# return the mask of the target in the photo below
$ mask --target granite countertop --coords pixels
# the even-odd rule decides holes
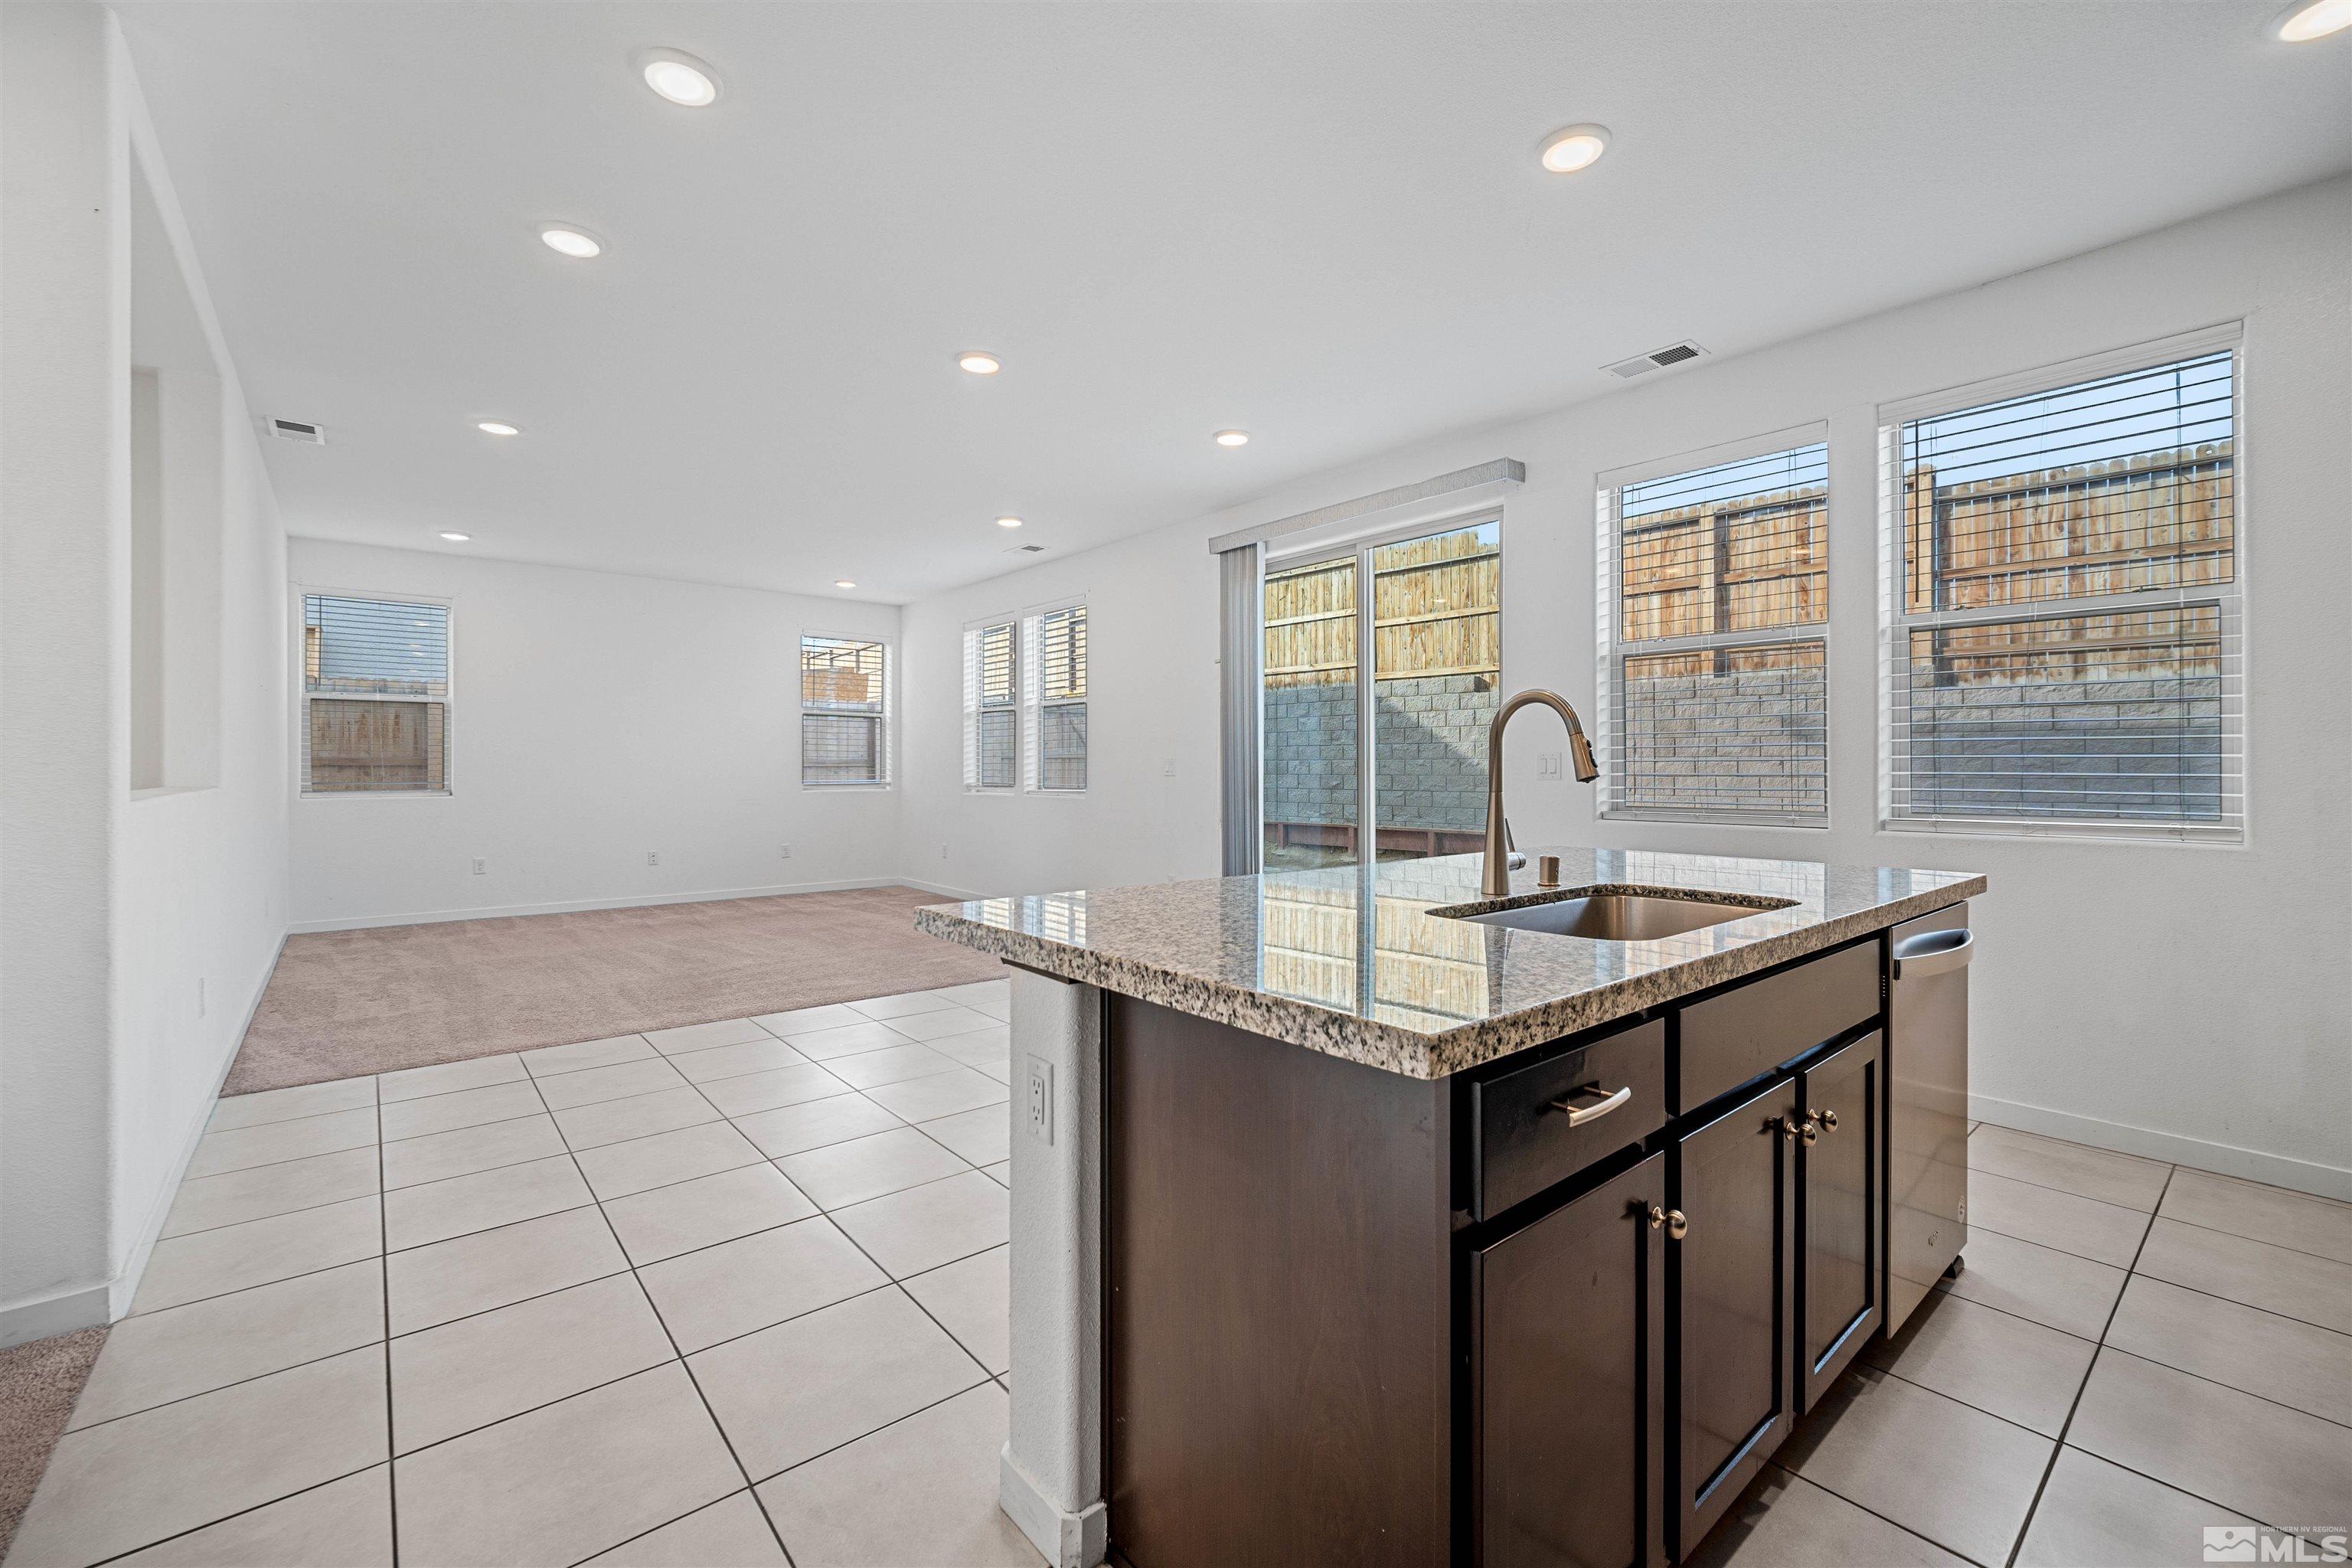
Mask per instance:
[[[1617,942],[1509,930],[1429,913],[1494,907],[1480,895],[1478,855],[962,902],[918,910],[918,929],[1016,963],[1415,1078],[1440,1078],[1836,944],[1984,892],[1982,875],[1635,850],[1531,847],[1527,867],[1513,874],[1513,896],[1587,892],[1709,893],[1727,902],[1758,904],[1757,914],[1656,941]],[[1560,889],[1535,887],[1537,857],[1560,857]]]

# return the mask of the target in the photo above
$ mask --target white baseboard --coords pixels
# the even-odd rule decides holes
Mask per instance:
[[[0,1350],[111,1321],[110,1284],[99,1284],[0,1310]]]
[[[1055,1504],[1013,1458],[1008,1443],[1000,1453],[1000,1508],[1022,1531],[1053,1568],[1095,1568],[1104,1562],[1107,1549],[1107,1504],[1098,1499],[1079,1514],[1069,1513]]]
[[[154,1194],[131,1252],[109,1281],[0,1310],[0,1349],[121,1319],[129,1308],[216,1103],[220,1087],[232,1068],[285,946],[283,934],[253,984],[240,1023],[218,1065],[212,1089],[204,1096],[158,1193]]]
[[[127,1314],[149,1260],[218,1100],[220,1089],[233,1067],[284,950],[288,932],[284,933],[252,986],[240,1023],[220,1060],[212,1089],[205,1096],[184,1137],[182,1147],[141,1228],[138,1242],[110,1284],[108,1321]]]
[[[650,894],[509,906],[489,906],[299,921],[289,928],[297,934],[559,913],[655,906],[898,886],[912,886],[933,891],[928,886],[896,878],[864,878],[661,894]]]
[[[944,899],[964,901],[979,900],[987,896],[979,892],[915,878],[900,878],[894,885],[911,887],[919,890],[939,894]]]
[[[2352,1201],[2352,1170],[1973,1094],[1969,1096],[1970,1117],[2000,1126],[2344,1201]]]

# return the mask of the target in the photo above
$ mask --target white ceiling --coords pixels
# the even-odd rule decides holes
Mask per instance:
[[[2352,36],[2291,48],[2262,36],[2275,0],[1449,5],[269,4],[157,0],[118,6],[253,412],[326,424],[330,446],[265,445],[290,532],[771,587],[906,600],[1010,568],[1015,538],[1065,552],[1242,500],[1288,479],[1442,432],[1567,403],[1618,385],[1595,367],[1688,336],[1722,355],[2016,270],[2352,166]],[[672,108],[638,85],[629,58],[646,45],[688,49],[719,68],[726,96],[708,110]],[[1580,120],[1609,125],[1613,149],[1587,174],[1545,176],[1534,158],[1545,133]],[[563,261],[533,238],[544,218],[579,222],[610,243],[597,262]],[[1001,353],[1005,373],[979,381],[950,363],[968,345]],[[503,443],[470,428],[487,416],[526,427]],[[1228,425],[1256,437],[1237,452],[1210,443]]]

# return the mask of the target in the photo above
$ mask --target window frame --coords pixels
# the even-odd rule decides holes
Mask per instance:
[[[1032,605],[1022,612],[1018,620],[1019,707],[1020,756],[1015,765],[1023,794],[1049,797],[1074,797],[1087,795],[1091,783],[1091,714],[1087,716],[1087,737],[1081,759],[1087,782],[1074,787],[1047,785],[1045,782],[1044,712],[1048,707],[1088,709],[1091,699],[1091,616],[1087,596],[1080,595]],[[1083,613],[1088,638],[1086,664],[1087,696],[1048,702],[1044,696],[1045,667],[1043,630],[1045,618],[1075,609]]]
[[[1596,710],[1588,728],[1601,771],[1595,816],[1601,820],[1828,830],[1836,825],[1836,705],[1830,689],[1835,666],[1833,530],[1837,495],[1831,479],[1836,466],[1831,422],[1823,418],[1599,472],[1595,475]],[[1765,628],[1623,642],[1618,505],[1622,489],[1648,481],[1815,446],[1823,447],[1822,619]],[[1812,643],[1821,645],[1823,682],[1822,729],[1822,808],[1817,813],[1775,809],[1735,810],[1622,805],[1624,724],[1619,711],[1624,693],[1621,662],[1626,658]]]
[[[457,797],[457,772],[453,741],[457,691],[457,598],[451,595],[376,589],[352,589],[296,581],[290,584],[289,611],[293,737],[288,751],[292,791],[295,801],[391,800],[446,800]],[[305,600],[311,597],[349,599],[379,604],[438,606],[445,614],[445,661],[447,668],[446,691],[437,700],[443,708],[443,787],[437,790],[367,790],[317,791],[310,788],[310,706],[313,694],[308,690]],[[336,700],[416,701],[420,699],[386,694],[331,694]]]
[[[1006,796],[1021,793],[1024,751],[1023,744],[1023,684],[1025,677],[1021,616],[1013,613],[969,621],[964,627],[963,648],[964,666],[962,752],[962,782],[966,794]],[[980,719],[984,712],[1009,711],[1013,718],[1013,774],[1008,784],[989,785],[980,778]],[[983,695],[985,637],[1001,628],[1010,633],[1013,669],[1012,696],[1003,705],[988,703]]]
[[[895,689],[897,658],[893,640],[884,636],[803,628],[796,635],[794,668],[795,703],[794,748],[802,791],[833,793],[846,791],[886,792],[895,787],[896,757],[895,725],[898,707]],[[881,649],[881,712],[872,715],[845,713],[837,709],[810,708],[807,700],[804,662],[807,645],[811,640],[872,645]],[[875,718],[877,730],[877,779],[813,781],[808,777],[804,720],[813,714],[820,716]]]
[[[2123,841],[2244,848],[2251,840],[2248,795],[2250,736],[2246,700],[2247,515],[2246,345],[2242,321],[2232,321],[1879,405],[1875,412],[1879,595],[1876,831],[1883,834]],[[2035,600],[1978,609],[1911,612],[1906,595],[1904,429],[1908,423],[2225,353],[2231,354],[2231,577],[2225,584]],[[2217,607],[2221,649],[2221,787],[2224,820],[2211,824],[2147,819],[1916,815],[1907,810],[1908,770],[1897,763],[1909,740],[1910,707],[1902,699],[1913,631],[2209,605]]]

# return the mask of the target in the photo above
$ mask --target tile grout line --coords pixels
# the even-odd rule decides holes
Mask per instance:
[[[2279,1250],[2352,1268],[2352,1262],[2324,1253],[2318,1253],[2230,1231],[2167,1215],[2158,1214],[2151,1216],[2151,1220],[2161,1218],[2174,1224],[2263,1246],[2274,1247]],[[2291,1189],[2274,1188],[2270,1190],[2293,1193]],[[2310,1196],[2303,1194],[2294,1193],[2294,1196]]]
[[[168,1542],[182,1540],[219,1524],[247,1516],[294,1498],[303,1496],[381,1467],[387,1470],[387,1489],[390,1486],[390,1461],[383,1459],[350,1470],[194,1526],[168,1534],[91,1562],[87,1568],[100,1568]]]
[[[2189,1293],[2261,1313],[2331,1334],[2352,1339],[2352,1330],[2338,1329],[2329,1324],[2318,1322],[2257,1303],[2243,1300],[2199,1287],[2188,1285],[2160,1275],[2141,1272],[2136,1269],[2126,1279],[2143,1279]],[[2141,1359],[2155,1359],[2149,1356]],[[2339,1422],[2338,1425],[2352,1425]]]
[[[2068,1447],[2066,1440],[2106,1342],[2114,1321],[2155,1221],[2152,1210],[2126,1272],[2123,1289],[2119,1289],[2102,1327],[2095,1352],[2077,1387],[2063,1422],[2002,1568],[2014,1568],[2059,1458]],[[2168,1166],[2158,1201],[2159,1210],[2179,1166]]]
[[[369,1196],[382,1196],[381,1184],[375,1192],[367,1192],[253,1216],[247,1219],[234,1220],[157,1237],[159,1242],[190,1238],[262,1221],[286,1217],[292,1215],[309,1213],[342,1204],[362,1201]],[[357,1150],[333,1152],[339,1153],[357,1152]],[[379,1173],[381,1178],[381,1158],[379,1154]]]
[[[1781,1464],[1777,1458],[1767,1458],[1765,1468],[1778,1471],[1791,1480],[1814,1488],[1913,1538],[1927,1544],[1936,1550],[1982,1568],[1988,1568],[1980,1561],[1945,1544],[1912,1527],[1887,1516]]]
[[[728,1493],[709,1502],[699,1505],[685,1513],[662,1521],[575,1562],[570,1568],[581,1568],[596,1559],[716,1508],[738,1496],[749,1496],[756,1508],[760,1506],[756,1489],[748,1486],[740,1490]],[[789,1568],[791,1561],[788,1552],[785,1560]]]
[[[377,1261],[383,1294],[383,1333],[385,1408],[385,1439],[386,1490],[392,1568],[400,1568],[401,1544],[399,1523],[396,1447],[391,1352],[392,1338],[389,1292],[390,1265],[388,1201],[384,1184],[382,1081],[380,1075],[374,1084],[376,1100],[379,1219],[379,1247]]]
[[[2117,1345],[2102,1343],[2101,1350],[2152,1365],[2212,1387],[2221,1388],[2278,1409],[2289,1412],[2352,1433],[2352,1424],[2301,1408],[2238,1386]]]
[[[627,1265],[627,1273],[670,1346],[677,1363],[687,1377],[713,1429],[718,1435],[744,1481],[746,1489],[752,1491],[755,1504],[759,1504],[755,1485],[737,1448],[733,1439],[721,1422],[687,1358],[687,1354],[677,1342],[675,1333],[650,1291],[646,1286],[635,1262],[602,1202],[598,1200],[594,1205],[599,1217],[604,1223]],[[774,1522],[761,1505],[761,1514],[787,1563],[787,1568],[791,1568],[792,1561],[791,1553]],[[606,1546],[599,1551],[609,1551],[613,1546]],[[678,1518],[686,1518],[688,1514],[680,1514]],[[585,1174],[583,1171],[582,1177],[585,1182]],[[675,1523],[676,1519],[665,1523]],[[710,1503],[722,1500],[713,1499]],[[710,1506],[708,1502],[699,1507]],[[698,1511],[698,1508],[688,1512]]]

